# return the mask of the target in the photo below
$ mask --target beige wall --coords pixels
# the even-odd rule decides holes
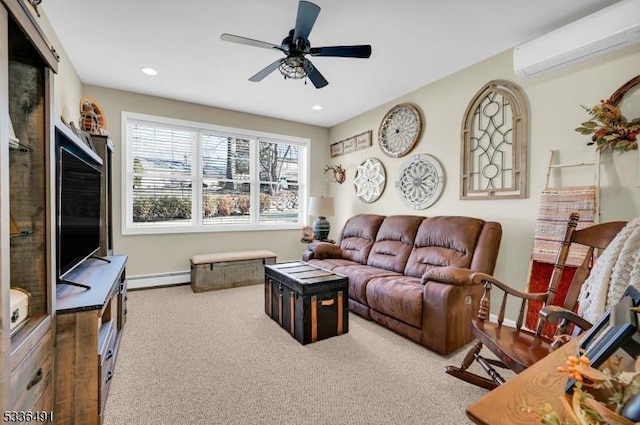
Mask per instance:
[[[121,112],[126,111],[273,133],[307,138],[311,140],[311,152],[312,161],[310,169],[311,180],[309,190],[312,195],[326,194],[328,186],[321,169],[329,160],[327,147],[329,130],[325,128],[226,110],[82,84],[63,48],[44,15],[37,21],[60,56],[59,71],[54,78],[54,114],[77,123],[80,114],[79,101],[82,96],[92,97],[100,104],[104,111],[110,136],[115,146],[113,183],[114,217],[114,249],[117,254],[127,254],[129,258],[127,269],[128,276],[141,276],[189,270],[189,257],[199,253],[251,249],[269,249],[277,254],[280,261],[299,259],[306,246],[299,242],[301,230],[249,232],[231,232],[121,236],[121,183],[122,179],[121,132]]]
[[[267,249],[277,253],[279,261],[299,259],[306,246],[299,242],[301,230],[246,232],[228,232],[146,235],[121,235],[122,175],[121,111],[126,111],[192,121],[307,138],[311,139],[311,176],[321,176],[323,165],[329,161],[327,146],[329,130],[325,128],[193,104],[133,93],[85,85],[81,94],[91,97],[99,102],[105,113],[108,131],[115,146],[113,184],[114,216],[114,248],[116,253],[129,255],[127,270],[128,276],[136,276],[189,270],[189,258],[196,254],[251,249]],[[310,181],[310,194],[324,194],[327,190],[327,184],[323,178],[315,178]]]
[[[54,81],[54,97],[53,102],[54,114],[57,118],[63,116],[66,122],[73,122],[77,124],[80,114],[79,104],[82,94],[82,83],[79,78],[72,63],[68,59],[66,52],[56,36],[43,12],[41,10],[41,17],[36,20],[43,31],[50,44],[55,47],[56,51],[60,58],[58,66],[58,72],[55,76]]]
[[[593,106],[601,99],[609,97],[618,87],[640,72],[640,44],[632,47],[565,70],[558,71],[546,77],[523,81],[518,80],[513,72],[511,51],[505,52],[432,84],[428,85],[332,128],[330,134],[330,144],[370,129],[374,131],[374,146],[366,149],[335,158],[333,162],[342,164],[348,175],[345,185],[331,185],[331,193],[340,207],[331,221],[339,228],[349,216],[358,213],[442,215],[467,215],[500,222],[503,227],[502,245],[495,274],[500,279],[522,289],[533,244],[533,232],[540,194],[545,184],[548,150],[558,150],[562,163],[587,161],[594,158],[594,148],[586,145],[588,138],[575,132],[574,128],[588,118],[579,105]],[[459,199],[462,117],[469,102],[486,83],[495,79],[505,79],[518,83],[527,95],[530,115],[529,174],[529,197],[521,200],[465,201]],[[377,145],[377,130],[384,115],[394,104],[408,102],[417,105],[423,114],[425,125],[422,137],[411,153],[429,153],[442,163],[446,176],[446,186],[440,199],[427,210],[414,210],[404,205],[393,186],[400,167],[409,157],[394,159],[386,156]],[[622,154],[606,152],[603,156],[601,183],[602,209],[601,221],[628,220],[640,214],[640,188],[635,186],[639,176],[637,151]],[[378,158],[386,167],[387,181],[385,191],[377,202],[368,205],[357,200],[352,182],[358,165],[368,157]],[[562,170],[560,185],[589,184],[594,181],[592,168],[582,167]]]
[[[336,197],[336,216],[330,218],[334,238],[346,219],[355,213],[368,212],[385,214],[468,215],[502,222],[504,235],[496,272],[498,277],[523,289],[540,193],[544,186],[548,153],[552,149],[558,150],[561,162],[587,161],[594,157],[594,149],[585,145],[587,139],[572,130],[587,117],[579,105],[590,106],[607,97],[640,70],[640,46],[634,46],[531,81],[519,81],[513,73],[510,50],[453,75],[419,89],[329,129],[92,86],[83,86],[45,20],[39,21],[62,57],[59,73],[56,77],[55,108],[58,115],[68,111],[71,120],[76,121],[79,114],[78,103],[82,95],[92,96],[105,110],[109,130],[116,147],[114,183],[115,252],[129,254],[128,272],[130,276],[188,270],[188,257],[196,253],[251,248],[268,248],[278,253],[280,260],[298,259],[304,247],[299,241],[299,231],[241,232],[138,236],[121,236],[121,143],[120,114],[122,110],[311,138],[312,143],[311,194],[328,193]],[[469,101],[484,84],[493,79],[506,79],[520,84],[528,98],[530,117],[529,176],[529,198],[522,200],[476,201],[459,201],[460,133],[462,117]],[[428,209],[417,211],[405,206],[396,193],[393,182],[405,158],[393,159],[385,156],[377,145],[377,129],[382,118],[390,107],[401,102],[412,102],[420,108],[426,121],[423,136],[412,153],[429,153],[441,160],[448,180],[440,200]],[[639,174],[636,152],[622,154],[603,154],[602,177],[602,221],[631,218],[640,214],[640,189],[635,186]],[[357,165],[368,157],[377,157],[386,166],[387,182],[385,192],[377,202],[368,205],[356,200],[353,184]],[[347,181],[342,185],[326,183],[321,169],[329,161],[327,144],[373,129],[373,147],[335,158],[333,162],[347,168]],[[584,168],[562,170],[560,185],[591,183],[593,172]]]

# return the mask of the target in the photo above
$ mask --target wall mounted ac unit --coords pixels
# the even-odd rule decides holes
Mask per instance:
[[[517,76],[521,78],[528,78],[546,72],[569,66],[583,60],[634,44],[640,40],[640,0],[623,0],[619,2],[514,48],[513,55],[514,69]]]

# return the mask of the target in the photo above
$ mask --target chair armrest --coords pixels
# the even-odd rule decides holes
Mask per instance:
[[[474,284],[484,284],[488,283],[500,289],[510,295],[523,299],[536,301],[540,301],[544,302],[546,300],[547,294],[546,292],[540,293],[528,293],[519,291],[514,289],[508,285],[502,282],[493,276],[489,275],[485,273],[476,272],[471,275],[471,279]]]
[[[310,243],[308,249],[314,253],[313,258],[317,259],[332,258],[341,258],[341,249],[337,245],[327,242],[315,241]]]
[[[582,330],[587,330],[591,328],[592,324],[572,311],[559,306],[551,305],[547,305],[539,311],[540,318],[550,323],[556,323],[560,320],[564,320],[573,323]]]
[[[431,269],[425,272],[421,279],[421,283],[424,285],[430,281],[434,281],[459,286],[471,285],[475,283],[471,280],[471,276],[474,272],[468,269],[454,266],[448,266],[446,267],[439,267]]]

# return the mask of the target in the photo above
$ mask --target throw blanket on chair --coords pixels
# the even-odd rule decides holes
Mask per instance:
[[[620,299],[626,287],[630,285],[640,289],[640,217],[636,217],[625,226],[604,251],[597,261],[582,288],[578,299],[579,305],[578,314],[593,324],[601,317],[609,307]]]
[[[576,186],[575,187],[547,188],[541,193],[540,205],[534,231],[534,243],[532,257],[534,261],[543,263],[554,264],[564,236],[566,231],[567,219],[571,213],[576,212],[580,214],[577,230],[593,225],[595,221],[596,203],[596,186]],[[580,265],[588,249],[580,245],[572,245],[565,264],[576,267]]]
[[[555,261],[567,228],[567,220],[571,213],[578,212],[580,217],[577,227],[578,230],[594,224],[596,213],[596,186],[575,186],[556,188],[545,188],[541,194],[540,204],[534,230],[534,242],[527,285],[527,292],[543,292],[547,290],[553,270]],[[554,305],[562,305],[564,301],[576,268],[580,265],[588,249],[582,245],[574,244],[570,248],[565,267],[554,301]],[[542,306],[541,302],[528,302],[525,325],[528,329],[536,329],[539,317],[539,311]],[[555,325],[548,324],[543,331],[544,335],[551,336],[555,334]]]

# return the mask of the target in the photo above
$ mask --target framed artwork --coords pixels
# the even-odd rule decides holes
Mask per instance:
[[[372,131],[370,130],[354,136],[353,136],[330,145],[330,156],[334,157],[352,152],[369,147],[372,145],[371,139],[372,135]]]
[[[340,142],[332,144],[330,147],[330,155],[331,157],[335,157],[343,154],[344,152],[344,145],[342,141],[340,141]]]
[[[343,152],[344,154],[353,152],[356,150],[356,146],[355,137],[350,137],[352,138],[345,139],[343,142],[344,149]]]
[[[355,137],[356,150],[359,150],[364,148],[369,147],[372,145],[372,131],[370,130],[368,131],[360,134],[356,136]]]

